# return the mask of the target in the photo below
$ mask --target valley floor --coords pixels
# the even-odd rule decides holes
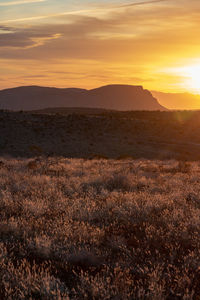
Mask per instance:
[[[163,161],[155,160],[122,160],[49,158],[14,159],[2,157],[0,161],[0,299],[158,299],[200,299],[200,162],[180,162],[173,160]]]

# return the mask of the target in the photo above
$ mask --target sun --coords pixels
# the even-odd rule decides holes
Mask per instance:
[[[183,76],[186,77],[185,82],[185,83],[188,88],[200,93],[200,65],[195,65],[191,66],[188,66],[183,68]]]
[[[172,67],[163,69],[165,74],[167,74],[173,78],[174,75],[174,83],[170,84],[178,91],[183,92],[190,92],[196,94],[200,94],[200,58],[197,63],[190,64],[177,67]]]

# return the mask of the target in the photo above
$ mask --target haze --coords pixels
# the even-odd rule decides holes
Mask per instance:
[[[186,92],[200,94],[200,42],[199,38],[200,32],[199,20],[200,16],[200,2],[196,0],[166,0],[147,1],[143,0],[131,1],[114,1],[108,0],[101,1],[83,0],[79,1],[51,0],[0,0],[0,89],[23,85],[37,85],[63,87],[73,87],[92,88],[108,84],[120,84],[143,85],[146,89],[170,93],[181,93]],[[194,104],[188,105],[191,109],[200,107],[199,97]],[[173,108],[180,107],[178,98],[173,101]]]

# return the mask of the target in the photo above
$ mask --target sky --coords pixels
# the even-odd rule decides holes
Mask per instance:
[[[122,84],[143,85],[146,89],[168,92],[185,92],[200,93],[200,0],[194,0],[115,0],[73,0],[0,0],[0,89],[23,85],[37,85],[63,87],[69,87],[92,88],[108,84]]]

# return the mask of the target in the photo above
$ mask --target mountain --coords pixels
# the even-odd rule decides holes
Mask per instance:
[[[151,91],[152,95],[158,99],[159,103],[164,106],[170,109],[179,110],[177,109],[184,110],[189,110],[194,109],[199,110],[200,108],[200,95],[196,94],[184,93],[166,93],[154,91]]]
[[[90,90],[74,88],[69,88],[63,89],[34,86],[26,86],[8,89],[0,91],[0,109],[19,110],[35,110],[54,107],[81,107],[100,108],[114,110],[124,110],[122,111],[131,110],[166,110],[166,108],[159,104],[149,91],[142,88],[142,86],[120,85],[110,85]]]

